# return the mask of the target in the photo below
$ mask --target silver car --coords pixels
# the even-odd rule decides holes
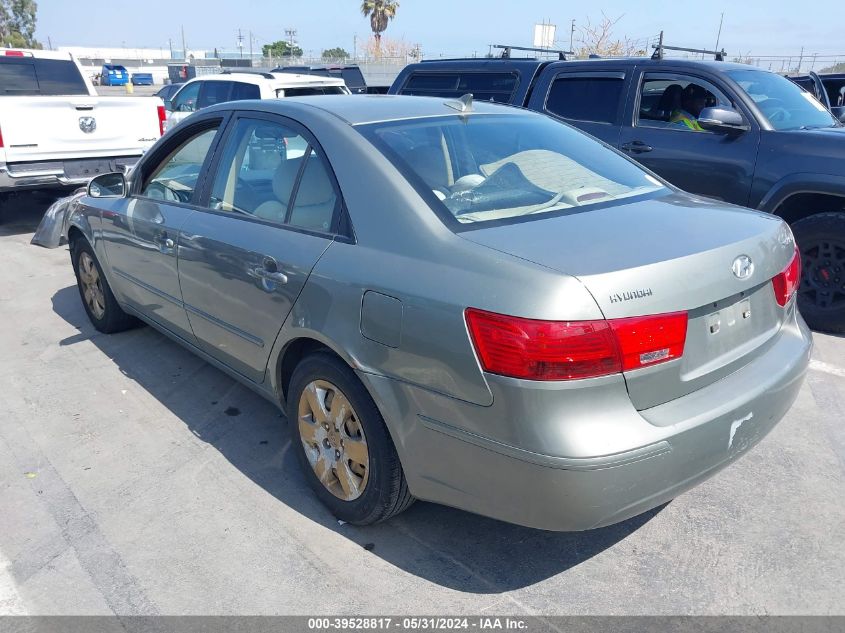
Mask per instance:
[[[414,97],[340,96],[223,104],[206,109],[161,139],[129,175],[102,175],[70,207],[68,239],[81,297],[94,327],[109,334],[146,321],[285,410],[296,453],[311,488],[340,520],[367,525],[391,517],[419,498],[524,525],[551,530],[582,530],[618,522],[670,500],[727,465],[763,438],[785,414],[799,393],[813,341],[794,304],[800,265],[791,231],[778,217],[684,194],[589,136],[539,114],[487,103]]]

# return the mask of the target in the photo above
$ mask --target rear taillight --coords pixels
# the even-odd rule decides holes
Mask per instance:
[[[32,56],[32,54],[27,52],[16,50],[4,50],[4,55],[8,57],[21,57]]]
[[[786,268],[772,279],[772,283],[776,300],[781,307],[785,307],[797,290],[800,282],[801,272],[801,261],[799,252],[796,248],[792,258]]]
[[[164,105],[157,106],[158,118],[159,122],[160,136],[163,136],[166,130],[166,111]]]
[[[4,146],[2,134],[2,129],[0,129],[0,148],[3,148]]]
[[[466,312],[467,326],[484,371],[516,378],[547,381],[579,379],[608,375],[672,360],[683,355],[688,315],[684,312],[626,319],[583,321],[544,321],[509,316],[468,308]]]

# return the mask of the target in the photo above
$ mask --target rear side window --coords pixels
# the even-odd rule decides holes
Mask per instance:
[[[325,95],[347,94],[342,86],[330,86],[318,87],[299,87],[280,89],[277,90],[277,97],[293,97],[302,96]]]
[[[232,101],[241,100],[260,99],[260,89],[258,85],[239,82],[233,82],[233,86],[231,98]]]
[[[348,87],[361,87],[365,86],[365,83],[362,72],[356,68],[351,69],[343,69],[341,75],[342,78]]]
[[[623,93],[624,81],[623,77],[597,76],[593,77],[561,75],[553,82],[546,103],[546,111],[566,119],[610,124],[616,123]]]
[[[201,86],[198,102],[198,108],[205,108],[220,103],[228,101],[232,86],[232,82],[228,81],[204,81]]]
[[[517,75],[513,73],[469,72],[419,72],[411,75],[401,90],[401,94],[421,96],[433,96],[449,98],[457,98],[471,92],[476,100],[494,101],[506,103],[510,101],[517,84]]]
[[[88,89],[75,63],[69,60],[36,59],[30,58],[13,58],[0,56],[0,94],[29,96],[36,95],[89,95]]]

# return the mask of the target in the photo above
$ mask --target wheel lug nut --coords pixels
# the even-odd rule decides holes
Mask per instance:
[[[336,459],[339,459],[340,457],[340,451],[336,449],[335,454]]]

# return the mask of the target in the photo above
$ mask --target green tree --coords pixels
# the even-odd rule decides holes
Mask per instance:
[[[322,59],[345,59],[351,56],[349,54],[345,49],[339,47],[327,49],[322,51]]]
[[[296,46],[291,47],[290,43],[284,40],[281,40],[268,44],[263,45],[262,49],[264,57],[300,57],[303,55],[303,51],[300,47]]]
[[[33,0],[0,0],[0,45],[24,48],[41,48],[40,44],[34,38],[36,23],[37,3]]]
[[[399,7],[399,2],[395,0],[362,0],[361,7],[361,11],[364,17],[369,17],[371,26],[376,43],[376,51],[377,57],[380,53],[381,35],[386,29],[390,20],[394,18]]]

